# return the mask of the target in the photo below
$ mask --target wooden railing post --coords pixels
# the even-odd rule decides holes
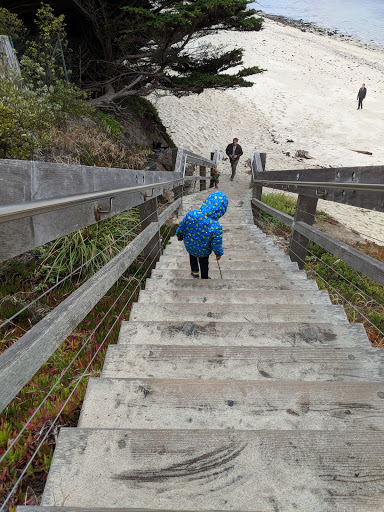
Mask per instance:
[[[253,178],[258,179],[258,173],[265,172],[266,158],[266,153],[259,153],[260,158],[258,160],[256,157],[256,152],[253,158],[253,163],[254,174]],[[252,198],[256,199],[261,201],[263,186],[258,183],[253,183],[253,189]],[[252,210],[254,223],[257,224],[257,221],[260,217],[260,208],[253,204],[252,205]]]
[[[207,188],[206,184],[206,180],[200,180],[200,191],[206,190]],[[200,177],[206,177],[206,167],[204,166],[200,166]]]
[[[147,200],[143,203],[139,205],[139,209],[141,224],[141,230],[143,231],[150,223],[154,222],[158,222],[158,204],[157,197]],[[145,267],[148,270],[152,270],[155,266],[160,257],[161,242],[160,237],[160,233],[158,230],[156,234],[144,249]]]
[[[181,149],[175,148],[173,149],[172,150],[172,163],[173,171],[176,172],[183,172],[184,155],[184,151]],[[175,201],[183,196],[183,184],[181,184],[173,189],[174,197],[174,201]],[[179,207],[175,212],[178,216],[179,211]]]
[[[318,201],[318,199],[313,197],[302,195],[298,195],[298,197],[294,219],[294,222],[302,221],[311,226],[313,225]],[[292,262],[297,262],[300,269],[304,268],[305,261],[309,239],[296,231],[293,223],[293,229],[291,237],[289,255]]]
[[[211,152],[210,155],[210,159],[213,160],[215,159],[216,152]],[[209,183],[208,188],[212,188],[211,187],[213,188],[214,186],[213,182],[209,181],[211,182]],[[212,187],[211,185],[212,182]]]
[[[254,183],[253,185],[252,198],[261,201],[263,188],[261,184],[257,183]],[[251,202],[252,207],[252,211],[254,224],[255,224],[259,223],[257,222],[260,217],[260,208],[255,205]]]

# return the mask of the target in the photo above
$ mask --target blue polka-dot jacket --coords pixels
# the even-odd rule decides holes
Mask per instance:
[[[207,257],[213,252],[218,256],[222,256],[224,253],[222,245],[222,235],[223,231],[218,219],[224,215],[228,206],[228,198],[223,192],[216,192],[209,195],[199,210],[194,210],[187,213],[177,229],[176,234],[179,240],[183,240],[187,251],[192,255],[198,257]]]

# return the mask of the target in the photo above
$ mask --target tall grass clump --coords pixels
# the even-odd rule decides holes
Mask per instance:
[[[140,230],[140,218],[137,209],[131,209],[60,238],[53,242],[35,250],[41,262],[37,270],[43,276],[45,281],[52,283],[72,273],[74,278],[78,282],[83,278],[90,277],[122,250],[129,242],[133,240]]]

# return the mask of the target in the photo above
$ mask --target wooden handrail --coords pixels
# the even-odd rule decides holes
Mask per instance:
[[[180,149],[175,152],[175,172],[135,171],[49,164],[39,162],[9,161],[0,160],[0,180],[8,185],[0,189],[0,202],[9,205],[2,208],[4,215],[11,215],[0,227],[0,261],[57,238],[63,235],[96,222],[93,203],[97,200],[114,196],[116,200],[105,218],[138,205],[142,213],[149,208],[153,216],[141,215],[142,232],[118,254],[18,340],[0,355],[0,413],[54,352],[73,330],[86,316],[143,251],[151,250],[152,245],[159,245],[159,229],[181,205],[183,180],[180,167],[186,156],[187,161],[205,168],[213,165],[212,161]],[[157,213],[157,197],[167,189],[174,189],[174,202],[160,214]],[[144,193],[147,189],[152,189],[149,201]],[[191,179],[206,180],[201,175]],[[8,206],[12,203],[19,202],[13,209]],[[79,187],[84,193],[72,194],[73,190],[79,193]],[[28,218],[19,218],[25,214]]]
[[[159,222],[153,222],[146,228],[118,254],[25,334],[0,355],[0,413],[54,352],[73,330],[87,315],[105,294],[122,275],[149,243],[158,233],[160,228],[181,204],[181,199],[178,199],[165,210],[159,217]]]
[[[257,172],[255,176],[254,185],[260,187],[266,187],[310,197],[344,204],[384,212],[384,166],[366,166],[359,167],[330,168]]]

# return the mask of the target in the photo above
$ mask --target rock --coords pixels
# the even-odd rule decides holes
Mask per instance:
[[[82,125],[85,126],[93,126],[91,127],[97,126],[97,123],[91,119],[84,116],[83,115],[80,119]]]
[[[171,172],[173,171],[172,160],[172,151],[173,150],[169,149],[159,154],[156,164],[157,170],[162,171],[166,171]]]
[[[311,159],[314,157],[311,157],[307,151],[301,150],[297,150],[295,154],[295,157],[300,158]]]

